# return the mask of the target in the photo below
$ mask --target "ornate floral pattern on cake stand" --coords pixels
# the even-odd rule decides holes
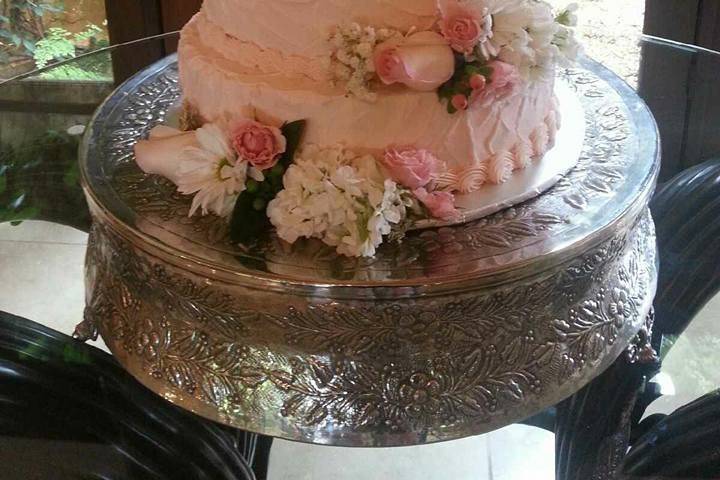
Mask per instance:
[[[585,61],[581,67],[563,72],[583,104],[586,117],[585,143],[578,166],[548,192],[530,201],[469,224],[411,233],[401,245],[385,244],[374,259],[347,259],[311,241],[290,247],[271,237],[248,246],[230,244],[223,224],[211,217],[187,219],[188,200],[173,194],[173,185],[141,173],[133,163],[132,144],[158,122],[179,96],[175,63],[170,59],[147,70],[121,88],[99,111],[83,146],[83,175],[95,222],[87,258],[87,312],[81,330],[87,338],[99,332],[121,364],[152,390],[174,403],[212,419],[250,431],[307,442],[353,446],[386,446],[421,444],[479,434],[525,418],[574,393],[616,359],[644,325],[655,291],[657,272],[654,227],[646,207],[655,184],[659,160],[656,129],[647,110],[630,89],[596,63]]]

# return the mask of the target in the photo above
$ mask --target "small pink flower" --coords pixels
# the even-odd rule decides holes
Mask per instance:
[[[459,211],[455,207],[455,196],[449,192],[439,191],[428,192],[425,188],[418,188],[413,191],[415,196],[427,209],[433,217],[448,221],[457,219],[459,215]]]
[[[463,53],[471,54],[477,45],[485,43],[493,36],[492,27],[492,18],[487,9],[479,5],[463,5],[457,0],[439,0],[438,4],[442,18],[440,24],[441,32],[454,50]]]
[[[464,110],[468,108],[468,99],[465,95],[459,94],[457,94],[452,97],[451,101],[454,108],[458,110]]]
[[[387,149],[382,162],[388,171],[392,179],[404,186],[411,189],[416,189],[426,186],[432,179],[434,174],[437,173],[440,167],[440,160],[427,150],[406,147]]]
[[[478,74],[475,74],[470,77],[469,83],[471,88],[476,91],[481,91],[486,87],[487,83],[487,79],[482,75]]]
[[[511,97],[518,93],[522,82],[518,69],[513,65],[499,61],[492,61],[487,66],[492,69],[492,73],[487,84],[483,90],[475,90],[470,100],[471,104],[477,103],[483,106],[487,106],[498,101],[506,99]]]
[[[231,130],[231,142],[240,160],[249,162],[251,165],[260,170],[266,170],[272,168],[278,161],[281,155],[286,151],[287,143],[279,128],[265,125],[252,120],[241,120],[232,125]]]
[[[400,83],[418,91],[434,91],[454,75],[455,63],[453,51],[441,35],[430,31],[422,31],[401,39],[392,39],[377,46],[374,53],[374,60],[376,72],[383,83],[389,85],[396,83]]]
[[[492,71],[490,82],[493,89],[510,89],[515,88],[520,81],[519,73],[517,67],[511,64],[499,61],[493,61],[488,64]]]

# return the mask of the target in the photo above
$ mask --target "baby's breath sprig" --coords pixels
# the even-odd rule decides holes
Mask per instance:
[[[335,82],[345,84],[347,94],[368,101],[376,101],[377,94],[371,91],[370,85],[375,76],[374,52],[376,46],[394,37],[403,36],[400,32],[386,28],[376,29],[370,26],[364,27],[357,23],[351,23],[337,28],[330,38],[333,51],[331,58],[332,66],[332,75]]]

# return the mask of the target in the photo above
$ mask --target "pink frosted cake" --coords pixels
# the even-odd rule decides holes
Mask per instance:
[[[539,160],[552,144],[560,121],[553,87],[556,64],[572,61],[578,48],[573,36],[574,6],[555,13],[545,1],[525,0],[206,0],[202,9],[183,30],[178,56],[184,103],[182,131],[160,126],[136,147],[138,163],[146,172],[163,175],[175,183],[181,193],[194,196],[190,214],[214,214],[231,219],[239,241],[247,240],[271,223],[283,239],[291,243],[303,237],[320,239],[346,255],[371,256],[385,236],[400,232],[417,218],[450,219],[457,215],[455,195],[477,191],[485,185],[506,183],[515,171]]]

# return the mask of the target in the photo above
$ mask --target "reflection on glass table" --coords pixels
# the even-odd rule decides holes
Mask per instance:
[[[530,478],[553,453],[551,432],[555,433],[555,466],[560,479],[616,478],[623,473],[637,477],[720,477],[718,420],[720,404],[713,392],[720,387],[716,357],[720,340],[720,304],[717,299],[720,244],[720,151],[719,54],[646,36],[640,43],[641,60],[637,89],[657,116],[664,149],[662,185],[652,207],[658,227],[661,271],[653,344],[662,359],[662,365],[645,352],[645,362],[628,363],[624,357],[595,382],[564,403],[526,422],[547,430],[535,435],[530,427],[434,446],[374,452],[331,449],[276,442],[270,464],[270,478],[368,478],[370,466],[384,478]],[[111,89],[109,82],[88,82],[62,86],[37,76],[0,84],[0,310],[7,311],[0,316],[0,457],[11,478],[158,478],[265,478],[271,440],[213,424],[175,408],[141,387],[104,352],[76,342],[53,329],[69,334],[82,316],[82,267],[89,217],[78,179],[77,148],[91,112]],[[95,58],[91,55],[54,68],[68,68]],[[162,38],[119,48],[139,49]],[[109,51],[94,54],[108,57]]]

